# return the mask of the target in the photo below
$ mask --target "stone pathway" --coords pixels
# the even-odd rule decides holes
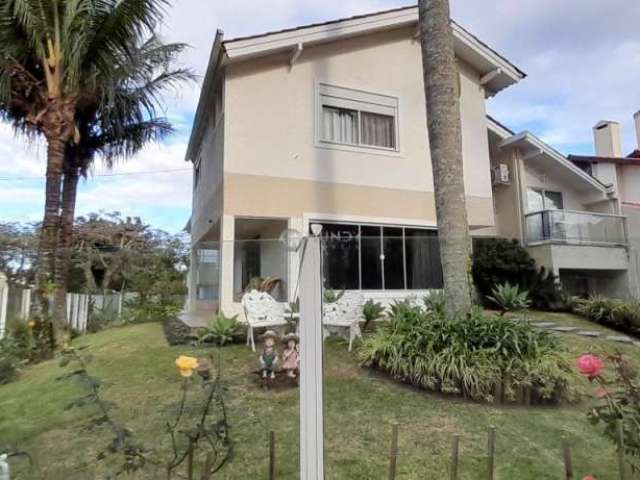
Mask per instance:
[[[606,335],[604,332],[591,330],[580,330],[578,327],[561,325],[557,323],[549,321],[533,321],[529,323],[535,327],[561,333],[570,333],[589,338],[600,338],[612,342],[632,344],[640,348],[640,342],[633,338],[625,335]]]

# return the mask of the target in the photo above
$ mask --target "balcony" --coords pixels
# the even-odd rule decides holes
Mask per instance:
[[[526,230],[526,244],[530,246],[544,244],[578,245],[595,246],[626,246],[627,238],[625,225],[626,217],[618,215],[579,211],[561,210],[544,210],[530,213],[525,216]]]

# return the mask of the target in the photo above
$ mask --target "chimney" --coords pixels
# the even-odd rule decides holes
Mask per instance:
[[[618,122],[608,121],[600,121],[593,127],[595,148],[595,152],[597,156],[606,157],[622,157],[622,146],[620,125]]]
[[[634,114],[635,132],[636,130],[637,144],[639,150],[640,148],[640,110]]]

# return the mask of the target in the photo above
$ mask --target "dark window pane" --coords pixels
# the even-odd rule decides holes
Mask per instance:
[[[361,226],[361,240],[362,256],[361,260],[362,266],[362,289],[368,289],[373,290],[382,289],[382,272],[380,254],[381,256],[381,227],[375,227]]]
[[[552,210],[563,209],[563,198],[561,192],[545,191],[545,195],[544,202],[545,209]]]
[[[347,289],[359,289],[359,282],[358,265],[359,261],[358,238],[358,227],[350,225],[327,224],[323,224],[322,237],[323,267],[324,284],[325,288],[338,290]]]
[[[395,139],[395,122],[393,116],[379,114],[367,112],[361,112],[361,120],[362,144],[367,145],[389,148],[395,148],[396,144]]]
[[[416,229],[405,228],[406,246],[406,257],[407,289],[438,289],[442,288],[443,283],[438,240],[436,231],[432,230]]]
[[[403,243],[403,232],[402,228],[390,228],[386,227],[383,229],[384,261],[384,285],[385,289],[405,289],[404,278],[404,266]]]

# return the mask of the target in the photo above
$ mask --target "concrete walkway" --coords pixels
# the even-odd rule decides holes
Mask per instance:
[[[209,320],[213,314],[210,312],[188,312],[182,311],[178,316],[179,319],[188,326],[194,328],[203,327],[207,325]]]
[[[573,334],[589,338],[598,338],[606,340],[610,342],[617,343],[631,344],[640,347],[640,341],[633,337],[622,334],[607,334],[604,332],[597,330],[586,330],[573,326],[567,326],[559,323],[548,321],[528,321],[533,327],[566,334]]]

